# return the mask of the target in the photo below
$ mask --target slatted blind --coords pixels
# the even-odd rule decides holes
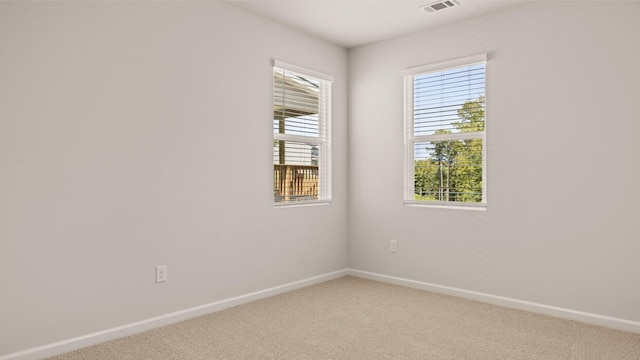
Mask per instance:
[[[486,54],[412,69],[405,71],[405,135],[406,139],[405,162],[405,203],[418,203],[466,205],[486,205],[485,104]]]
[[[276,61],[273,71],[273,123],[274,145],[273,150],[274,172],[274,202],[278,205],[306,202],[330,201],[330,166],[331,152],[330,141],[331,77]]]
[[[481,63],[447,70],[418,75],[414,76],[413,84],[414,90],[414,127],[414,135],[429,135],[448,131],[454,133],[462,131],[457,125],[460,121],[458,111],[467,100],[475,100],[485,95],[485,64]]]
[[[319,111],[320,85],[320,81],[316,79],[279,68],[274,68],[274,133],[289,134],[311,137],[319,137],[320,125]]]

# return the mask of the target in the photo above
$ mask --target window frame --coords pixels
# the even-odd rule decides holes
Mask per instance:
[[[333,76],[291,64],[278,60],[273,60],[272,67],[272,72],[278,69],[318,81],[320,85],[318,103],[318,136],[314,137],[302,135],[277,133],[272,131],[273,142],[278,141],[313,144],[318,146],[317,150],[318,154],[317,160],[318,164],[318,182],[319,190],[317,199],[305,200],[276,201],[274,196],[272,199],[274,207],[306,206],[310,205],[329,204],[332,200],[332,175],[331,161],[332,157],[331,142],[332,94]],[[275,81],[272,76],[272,104],[274,101]],[[275,176],[272,176],[273,182],[273,187],[275,190]]]
[[[429,207],[453,209],[478,210],[487,210],[487,162],[486,158],[487,150],[486,136],[487,132],[486,89],[487,53],[409,68],[402,72],[404,84],[404,200],[405,206]],[[472,65],[484,63],[485,67],[484,81],[485,85],[485,114],[484,131],[480,132],[420,135],[415,136],[414,127],[414,77],[435,72],[439,72]],[[460,140],[479,138],[482,142],[482,202],[463,202],[436,200],[415,200],[415,143]]]

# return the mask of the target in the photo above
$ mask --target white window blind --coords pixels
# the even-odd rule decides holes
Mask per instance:
[[[405,72],[405,203],[420,204],[466,206],[486,206],[486,157],[485,104],[486,54],[472,57],[410,69]]]
[[[276,61],[273,70],[273,122],[274,204],[279,205],[322,202],[329,201],[331,197],[331,144],[330,140],[331,108],[331,87],[332,77],[284,63]]]

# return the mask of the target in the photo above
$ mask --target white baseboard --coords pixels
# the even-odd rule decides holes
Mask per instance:
[[[640,322],[573,310],[510,298],[445,286],[380,274],[354,269],[348,269],[348,274],[352,276],[428,291],[492,304],[565,319],[573,320],[585,323],[636,333],[640,333]]]
[[[0,360],[36,360],[54,356],[89,346],[128,336],[199,316],[219,311],[243,304],[316,284],[348,275],[348,270],[344,269],[270,288],[231,298],[191,308],[105,330],[65,340],[25,350],[0,356]]]
[[[243,295],[167,314],[133,323],[61,341],[13,353],[0,356],[0,360],[36,360],[54,356],[85,347],[128,336],[199,316],[219,311],[250,302],[320,283],[347,275],[429,291],[521,310],[592,324],[635,333],[640,333],[640,322],[578,311],[488,294],[391,276],[354,269],[344,269],[336,271]]]

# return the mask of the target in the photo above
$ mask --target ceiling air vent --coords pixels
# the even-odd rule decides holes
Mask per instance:
[[[444,1],[440,1],[430,4],[421,6],[422,9],[428,13],[432,13],[454,7],[459,5],[459,3],[453,0],[446,0]]]

